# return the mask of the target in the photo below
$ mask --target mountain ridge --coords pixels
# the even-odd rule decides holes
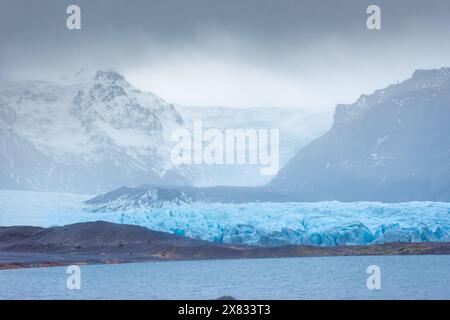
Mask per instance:
[[[281,165],[294,155],[300,147],[319,135],[328,126],[329,120],[321,114],[286,108],[266,108],[261,112],[251,109],[214,107],[204,108],[176,105],[165,101],[151,92],[143,91],[129,83],[123,75],[113,71],[98,71],[93,73],[82,70],[74,75],[56,81],[30,80],[18,82],[3,81],[0,94],[0,188],[57,192],[102,193],[122,185],[137,187],[143,184],[152,184],[162,186],[210,186],[215,185],[252,186],[266,184],[270,178],[259,174],[260,165],[179,165],[174,165],[170,158],[172,143],[171,136],[175,129],[182,128],[192,131],[194,122],[202,121],[204,127],[224,130],[231,128],[273,128],[283,122],[280,160]]]
[[[450,136],[448,124],[450,120],[450,67],[430,70],[416,70],[411,78],[399,83],[388,86],[369,95],[363,95],[353,104],[336,106],[333,123],[329,131],[305,146],[283,167],[275,178],[265,186],[221,189],[222,195],[218,197],[212,188],[199,189],[195,193],[204,195],[199,201],[236,202],[264,201],[264,196],[270,195],[270,201],[282,202],[291,201],[301,202],[334,200],[347,202],[358,201],[402,202],[413,201],[450,201]],[[239,201],[232,198],[234,192],[239,192]],[[126,192],[122,195],[127,198]]]
[[[151,93],[141,91],[133,87],[119,74],[109,71],[98,71],[93,77],[68,80],[59,85],[43,81],[27,81],[23,83],[9,83],[4,85],[0,91],[0,121],[3,125],[0,131],[0,185],[7,188],[70,192],[99,192],[111,189],[123,183],[138,185],[149,181],[163,185],[190,184],[179,170],[170,166],[168,147],[165,143],[173,129],[183,124],[183,120],[175,107]]]
[[[417,200],[450,201],[450,138],[448,124],[450,120],[450,68],[428,70],[417,70],[410,79],[375,92],[371,95],[362,96],[352,105],[337,105],[332,127],[328,132],[305,147],[291,160],[267,186],[268,190],[276,190],[281,193],[292,195],[302,201],[334,200],[345,201],[373,201],[396,202]]]

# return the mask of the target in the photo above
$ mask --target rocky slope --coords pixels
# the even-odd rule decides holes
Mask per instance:
[[[313,201],[322,200],[399,202],[416,200],[443,201],[450,201],[450,69],[443,68],[434,70],[417,70],[410,79],[377,91],[370,95],[363,95],[353,105],[338,105],[335,112],[333,126],[328,132],[305,147],[281,170],[276,178],[268,184],[267,189],[292,196],[299,201]]]

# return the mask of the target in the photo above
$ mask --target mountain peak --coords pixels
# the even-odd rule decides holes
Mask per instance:
[[[124,77],[118,73],[113,71],[97,71],[95,78],[95,80],[115,81],[120,81],[124,80]]]
[[[112,83],[122,81],[126,81],[124,76],[115,71],[109,70],[93,70],[82,68],[77,71],[69,76],[65,76],[60,79],[60,84],[69,84],[90,83],[93,81],[109,82]]]
[[[126,81],[124,77],[116,72],[108,71],[86,71],[82,70],[59,82],[17,82],[11,89],[2,87],[0,93],[0,177],[8,176],[7,180],[0,178],[0,187],[76,192],[94,192],[110,190],[118,184],[136,185],[151,182],[155,184],[162,184],[166,182],[165,173],[174,166],[170,159],[170,146],[168,140],[172,131],[183,123],[182,117],[174,107],[152,93],[139,91]],[[181,181],[181,169],[179,174],[171,179]],[[6,140],[6,146],[1,145]]]
[[[443,67],[438,69],[426,69],[428,70],[420,69],[416,70],[413,74],[411,78],[404,81],[401,85],[410,91],[413,90],[440,87],[444,85],[448,85],[450,78],[450,68]]]
[[[438,69],[419,69],[415,70],[412,77],[414,78],[431,77],[445,77],[450,76],[450,68],[446,67],[442,67]]]
[[[354,104],[341,104],[336,106],[334,117],[334,124],[344,123],[358,117],[368,110],[375,106],[390,100],[394,104],[406,97],[410,96],[412,92],[424,90],[447,90],[450,86],[450,68],[443,67],[438,69],[417,69],[410,78],[398,83],[389,85],[388,87],[375,91],[371,94],[367,95],[363,94],[359,98]]]
[[[269,191],[298,196],[299,201],[321,201],[325,200],[402,202],[407,201],[450,201],[450,184],[448,180],[450,169],[448,162],[450,151],[450,138],[448,124],[450,120],[450,68],[428,70],[417,70],[412,77],[402,82],[376,91],[372,95],[363,96],[354,104],[337,106],[332,127],[327,133],[302,149],[279,173],[269,186]]]

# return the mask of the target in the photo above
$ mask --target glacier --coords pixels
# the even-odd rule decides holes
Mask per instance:
[[[365,202],[346,203],[332,201],[312,203],[257,203],[235,204],[211,203],[193,203],[185,205],[164,206],[160,208],[140,208],[112,211],[94,207],[87,210],[103,220],[120,223],[135,224],[153,229],[205,240],[233,244],[279,246],[277,245],[315,245],[324,246],[373,244],[391,242],[450,242],[450,203],[415,202],[392,204]]]
[[[356,202],[346,203],[334,201],[309,203],[252,203],[234,204],[193,202],[180,205],[166,203],[158,208],[142,205],[120,209],[113,209],[106,206],[89,205],[84,202],[93,195],[62,194],[21,191],[0,190],[0,225],[24,225],[28,224],[44,226],[62,225],[79,222],[102,220],[116,223],[140,225],[153,230],[168,232],[204,240],[234,244],[275,246],[284,245],[305,245],[328,246],[378,244],[392,242],[450,242],[450,203],[438,202],[410,202],[390,204],[375,202]]]

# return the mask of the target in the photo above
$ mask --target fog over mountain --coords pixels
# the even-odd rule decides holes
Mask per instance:
[[[36,81],[3,82],[0,91],[0,188],[45,191],[96,193],[108,191],[123,185],[134,187],[144,184],[175,186],[184,185],[209,186],[218,185],[247,186],[264,185],[272,176],[260,176],[259,165],[190,165],[174,166],[170,156],[175,142],[171,141],[171,134],[178,128],[185,128],[192,131],[194,121],[201,121],[206,128],[278,128],[282,122],[281,165],[285,164],[301,147],[324,132],[329,126],[330,119],[322,114],[287,108],[233,109],[216,107],[207,109],[170,104],[152,93],[139,90],[133,86],[120,74],[110,71],[99,71],[93,74],[86,71],[81,71],[58,82]]]
[[[283,167],[275,178],[263,187],[233,188],[157,188],[145,185],[135,189],[121,188],[93,200],[96,204],[99,200],[103,205],[122,206],[146,205],[150,207],[168,203],[176,205],[194,202],[211,202],[236,203],[274,201],[287,202],[291,201],[306,202],[335,200],[340,201],[370,201],[393,202],[422,201],[450,201],[450,85],[450,67],[430,70],[416,70],[411,78],[377,91],[370,95],[362,95],[355,103],[348,105],[338,105],[335,110],[332,128],[305,146]]]
[[[206,126],[220,128],[281,128],[281,166],[293,158],[267,187],[269,191],[282,193],[302,200],[331,199],[378,199],[387,201],[414,199],[447,199],[447,153],[447,76],[436,68],[450,65],[450,44],[448,40],[450,5],[448,0],[381,0],[377,2],[381,9],[381,30],[369,30],[366,25],[368,0],[335,1],[331,0],[246,0],[214,1],[192,0],[135,0],[128,2],[117,0],[77,1],[82,13],[81,30],[68,30],[66,25],[68,1],[3,0],[0,5],[0,187],[7,188],[57,191],[102,192],[124,186],[134,187],[144,184],[165,186],[264,185],[269,178],[256,176],[257,168],[226,166],[222,168],[172,167],[168,137],[175,127],[188,127],[200,114]],[[371,94],[374,90],[408,77],[415,69],[436,71],[417,72],[411,80]],[[333,128],[319,139],[304,147],[327,130],[337,103]],[[77,81],[72,75],[84,68],[90,76],[80,74]],[[207,112],[189,106],[204,107]]]
[[[232,108],[220,107],[198,107],[175,105],[183,118],[186,128],[192,132],[194,122],[200,121],[206,130],[210,127],[224,131],[228,129],[258,130],[263,129],[278,129],[280,133],[279,147],[280,155],[280,167],[286,164],[302,147],[328,130],[332,122],[332,117],[326,113],[306,109],[279,107]],[[223,165],[194,165],[189,167],[192,172],[192,184],[199,187],[223,185],[230,186],[262,186],[269,182],[274,176],[260,174],[261,166],[248,164],[235,165],[225,164]]]
[[[188,183],[181,175],[171,168],[169,159],[170,147],[165,144],[173,129],[182,124],[183,120],[173,106],[151,93],[142,92],[129,85],[125,79],[117,73],[99,71],[93,77],[81,74],[64,83],[58,84],[41,81],[30,81],[18,83],[4,83],[0,91],[0,188],[48,191],[81,192],[98,192],[114,188],[123,184],[134,185],[151,181],[157,184],[179,185]]]
[[[363,95],[352,105],[337,105],[332,128],[328,132],[302,149],[279,173],[277,177],[268,185],[268,189],[284,194],[289,194],[302,201],[330,200],[353,201],[369,200],[395,202],[419,200],[430,201],[450,201],[450,68],[443,68],[431,70],[417,70],[410,79],[377,91],[370,95]]]
[[[287,106],[331,112],[337,103],[351,103],[362,93],[369,94],[375,89],[405,78],[415,69],[429,69],[450,65],[450,43],[447,38],[450,27],[450,2],[446,0],[380,0],[375,3],[370,0],[277,0],[230,0],[224,1],[186,0],[77,0],[82,15],[81,30],[67,30],[66,25],[66,7],[73,2],[56,0],[1,0],[0,8],[0,77],[19,80],[42,79],[55,80],[64,75],[70,75],[83,68],[93,71],[102,70],[115,70],[140,89],[154,92],[168,101],[184,105],[236,107]],[[382,30],[371,31],[366,28],[367,6],[377,4],[381,8]]]

